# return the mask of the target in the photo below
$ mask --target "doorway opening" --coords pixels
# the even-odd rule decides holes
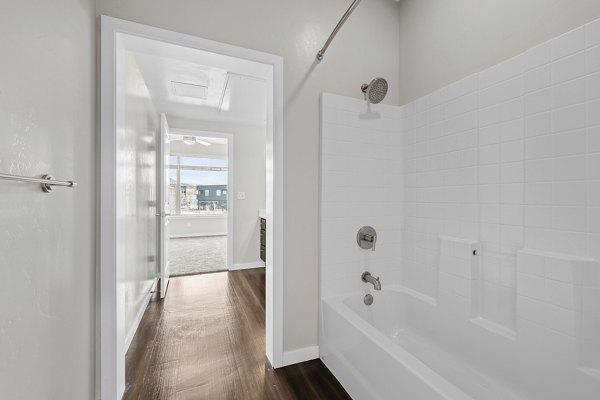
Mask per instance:
[[[160,285],[160,297],[166,297],[173,265],[169,260],[170,231],[177,231],[174,221],[187,219],[183,228],[195,228],[187,225],[192,216],[204,222],[204,237],[226,236],[225,268],[229,270],[262,267],[264,301],[263,352],[275,369],[283,365],[283,285],[282,280],[283,218],[283,147],[283,88],[282,61],[281,57],[103,16],[101,30],[101,86],[100,317],[100,369],[102,398],[121,398],[125,390],[125,355],[156,287]],[[171,151],[181,145],[217,148],[222,145],[227,148],[227,157],[218,157],[205,149],[197,155],[186,150]],[[208,226],[207,219],[226,216],[226,232]],[[262,157],[258,170],[240,166],[244,157],[251,159]],[[250,151],[249,141],[259,144],[261,151]],[[252,132],[262,131],[262,141],[253,140]],[[238,228],[238,217],[251,222]],[[246,239],[239,239],[238,234],[246,235]]]
[[[229,134],[218,135],[191,131],[179,131],[171,129],[169,136],[170,144],[170,155],[168,161],[168,170],[169,186],[166,200],[170,211],[169,222],[169,235],[163,240],[168,240],[168,263],[171,277],[223,271],[228,270],[233,257],[228,251],[232,246],[233,233],[229,223],[233,218],[231,194],[233,190],[233,168],[231,164],[230,148],[233,148],[233,135]]]

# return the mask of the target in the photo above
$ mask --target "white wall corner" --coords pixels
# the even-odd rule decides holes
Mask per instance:
[[[283,367],[307,361],[313,360],[319,358],[319,346],[310,346],[302,348],[288,351],[284,351],[283,356]]]

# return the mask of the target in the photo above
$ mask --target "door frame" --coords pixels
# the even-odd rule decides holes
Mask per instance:
[[[235,207],[233,194],[235,189],[234,174],[234,135],[230,133],[180,128],[171,128],[171,132],[176,133],[180,133],[192,136],[203,136],[227,139],[228,165],[228,171],[227,178],[228,182],[227,199],[228,208],[227,219],[227,270],[231,269],[234,264],[233,248],[234,244],[233,230],[233,220],[235,213]]]
[[[274,368],[283,366],[283,172],[283,57],[136,23],[101,15],[100,90],[100,158],[99,241],[98,267],[100,276],[99,299],[100,318],[99,383],[100,395],[103,400],[121,399],[125,388],[125,336],[123,308],[124,296],[121,284],[122,275],[117,256],[120,248],[117,243],[116,162],[116,61],[117,39],[120,34],[126,34],[263,63],[272,67],[272,78],[269,82],[267,109],[267,178],[266,182],[267,244],[266,289],[266,356]]]
[[[166,182],[169,178],[170,174],[167,170],[167,164],[169,161],[165,156],[165,149],[169,140],[169,126],[166,115],[160,112],[160,132],[155,143],[161,143],[157,147],[157,169],[157,188],[156,192],[157,196],[157,211],[156,215],[157,223],[157,235],[158,241],[157,245],[158,263],[157,267],[158,287],[161,299],[165,297],[168,287],[168,283],[170,276],[170,271],[168,255],[168,243],[165,238],[169,235],[167,227],[169,223],[169,217],[165,212],[166,199],[169,195],[166,189]],[[164,270],[167,273],[163,274]]]

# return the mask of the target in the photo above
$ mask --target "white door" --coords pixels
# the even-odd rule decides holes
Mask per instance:
[[[170,234],[169,229],[169,216],[171,211],[169,205],[169,192],[170,184],[169,171],[170,153],[169,128],[165,114],[161,114],[161,128],[159,144],[157,149],[158,157],[158,192],[159,204],[157,216],[158,220],[158,232],[160,263],[160,294],[161,298],[165,298],[169,280],[170,272],[168,255]]]

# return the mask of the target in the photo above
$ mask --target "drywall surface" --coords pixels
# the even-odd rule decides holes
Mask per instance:
[[[94,2],[85,0],[39,1],[0,1],[0,53],[0,172],[36,177],[49,173],[60,179],[74,179],[79,185],[75,188],[58,188],[51,194],[44,194],[38,185],[0,182],[0,349],[0,398],[9,399],[92,399],[94,394],[95,320],[95,139],[95,27]]]
[[[227,215],[205,215],[203,216],[173,216],[169,218],[170,230],[170,238],[200,237],[205,236],[214,236],[227,235]]]
[[[349,5],[347,0],[322,1],[318,0],[296,1],[260,0],[250,2],[229,0],[204,2],[147,0],[98,0],[96,8],[98,13],[283,56],[284,60],[284,163],[285,167],[284,208],[284,351],[317,345],[318,283],[318,208],[319,178],[319,94],[324,91],[361,98],[360,85],[376,76],[388,78],[390,85],[390,92],[385,102],[396,105],[398,98],[398,28],[396,3],[388,0],[373,0],[360,5],[333,42],[321,64],[314,65],[315,56]]]
[[[125,331],[129,338],[136,328],[135,324],[136,318],[145,306],[145,301],[150,292],[153,282],[157,275],[157,232],[156,207],[157,195],[156,142],[159,129],[159,117],[132,53],[121,48],[117,48],[117,91],[116,95],[117,147],[117,242],[122,244],[117,255],[117,261],[122,268],[125,314]]]
[[[204,158],[221,158],[226,159],[228,155],[228,148],[226,144],[212,144],[211,146],[207,146],[197,143],[189,145],[180,140],[172,140],[170,143],[170,150],[172,155],[185,155],[198,156]]]
[[[258,209],[265,209],[266,199],[266,129],[263,127],[186,119],[173,117],[169,117],[169,123],[172,130],[185,129],[214,132],[227,133],[233,136],[233,226],[233,261],[229,264],[244,264],[261,262],[259,251],[260,247],[260,231]],[[245,200],[237,200],[237,192],[245,192]]]
[[[427,0],[403,0],[398,9],[400,32],[399,87],[400,104],[404,104],[473,73],[496,64],[529,48],[600,17],[600,2],[596,0],[457,0],[449,1]]]

